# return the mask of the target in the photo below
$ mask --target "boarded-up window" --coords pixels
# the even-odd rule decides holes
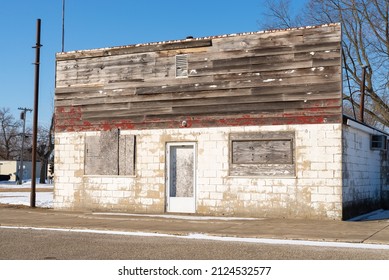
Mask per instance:
[[[267,132],[265,133],[231,134],[230,137],[230,175],[235,176],[295,176],[294,151],[294,132]]]
[[[113,130],[100,132],[100,136],[86,136],[85,147],[85,175],[134,175],[135,151],[135,136],[131,135],[120,135],[120,130]]]

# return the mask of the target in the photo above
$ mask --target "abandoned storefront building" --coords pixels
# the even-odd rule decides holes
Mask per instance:
[[[342,118],[341,27],[338,23],[319,26],[273,31],[236,34],[60,53],[56,57],[55,113],[56,117],[55,167],[56,171],[54,208],[59,209],[83,209],[137,213],[193,213],[199,215],[270,217],[294,217],[320,219],[344,219],[388,205],[388,177],[387,135],[349,118]]]

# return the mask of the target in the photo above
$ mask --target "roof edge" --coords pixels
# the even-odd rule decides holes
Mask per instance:
[[[77,56],[78,53],[84,55],[87,53],[103,52],[119,50],[129,48],[153,46],[168,44],[180,43],[191,42],[209,40],[221,38],[235,37],[240,36],[259,34],[264,34],[280,32],[288,31],[301,30],[313,29],[325,27],[331,27],[340,26],[340,23],[330,23],[326,24],[312,26],[307,26],[290,28],[282,29],[276,29],[259,31],[236,33],[227,34],[223,35],[209,36],[194,38],[173,40],[144,43],[134,44],[119,46],[99,48],[80,50],[76,50],[65,52],[60,52],[56,53],[56,57],[59,58],[64,57],[68,55]]]

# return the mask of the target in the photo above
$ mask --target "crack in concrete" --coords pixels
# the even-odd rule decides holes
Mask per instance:
[[[385,226],[381,229],[377,231],[371,235],[364,239],[363,239],[361,243],[365,243],[366,241],[370,239],[374,236],[386,229],[389,228],[389,225],[388,225],[386,226]]]

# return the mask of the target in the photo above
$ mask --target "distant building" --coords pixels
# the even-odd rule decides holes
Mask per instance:
[[[0,175],[11,175],[10,181],[16,181],[17,176],[19,176],[20,172],[20,163],[19,161],[9,160],[3,160],[5,161],[0,161]],[[31,180],[32,165],[32,161],[23,161],[23,180]],[[37,170],[37,174],[39,174],[40,170],[40,162],[37,162],[36,166]]]
[[[273,31],[246,33],[99,49],[57,53],[56,61],[55,113],[56,117],[55,168],[55,195],[54,208],[59,209],[84,209],[128,212],[133,213],[191,213],[202,215],[246,216],[257,217],[291,217],[321,219],[345,219],[372,210],[388,206],[388,169],[387,134],[342,116],[341,26],[337,23],[319,26]]]

